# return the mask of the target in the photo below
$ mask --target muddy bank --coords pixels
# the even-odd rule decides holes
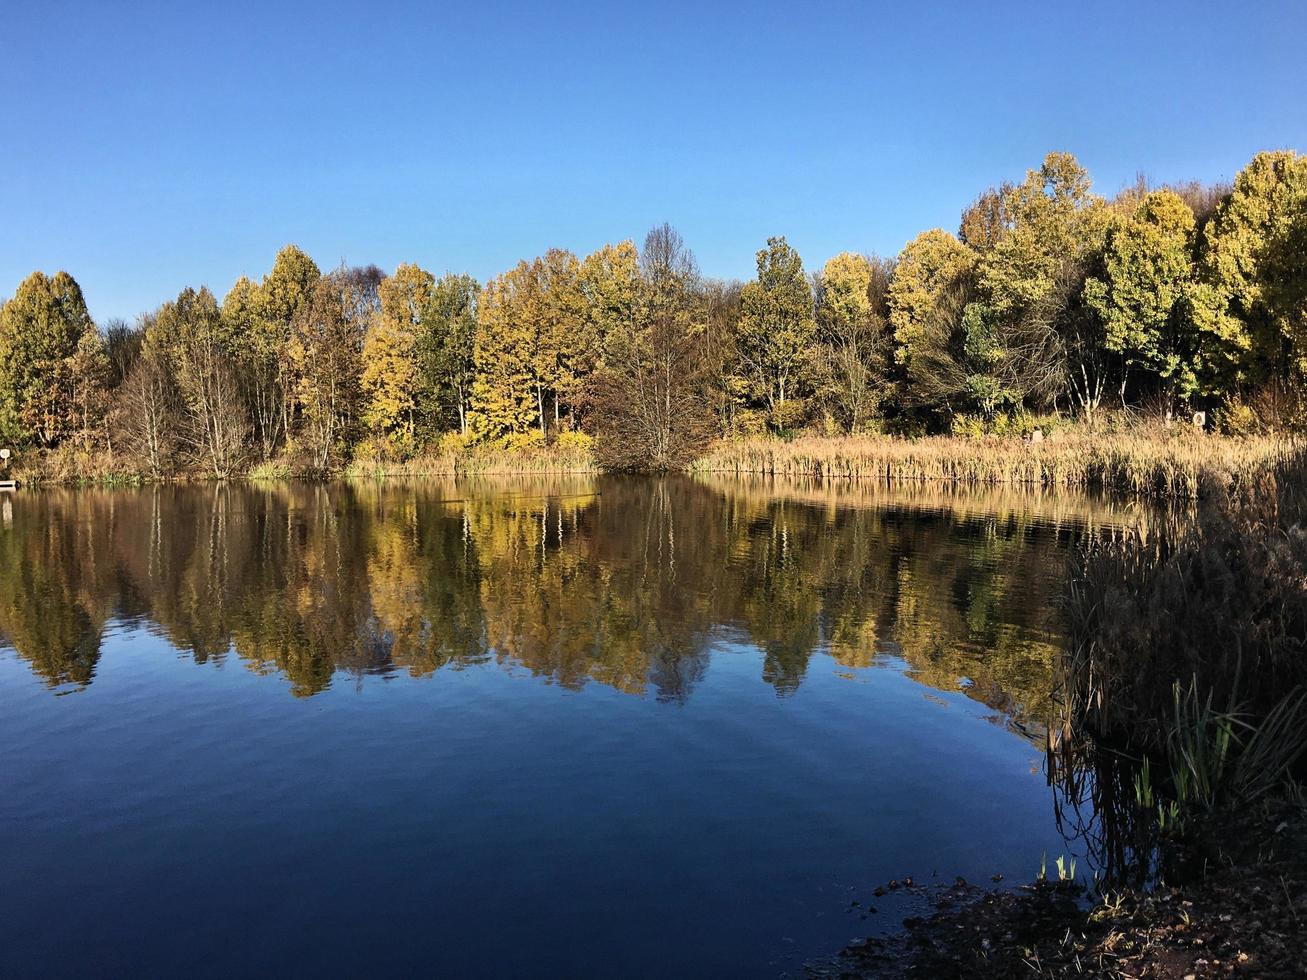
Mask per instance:
[[[806,976],[817,978],[993,978],[1020,977],[1189,978],[1218,977],[1297,978],[1307,975],[1307,820],[1301,807],[1282,805],[1251,818],[1228,819],[1219,836],[1183,855],[1193,877],[1182,885],[1108,893],[1090,903],[1081,888],[1041,882],[1011,891],[982,888],[960,880],[936,893],[931,914],[905,920],[901,934],[854,943],[830,961],[807,964]]]

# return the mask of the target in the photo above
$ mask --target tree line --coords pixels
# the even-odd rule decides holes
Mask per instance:
[[[962,213],[957,233],[937,228],[919,234],[893,259],[842,252],[811,273],[785,237],[770,238],[756,256],[757,276],[745,283],[704,278],[681,237],[668,225],[581,257],[560,248],[519,264],[486,282],[403,263],[389,276],[374,266],[322,270],[301,249],[288,244],[260,282],[241,277],[220,302],[207,287],[190,288],[133,323],[93,324],[80,289],[68,273],[33,273],[0,308],[0,437],[9,446],[124,453],[155,478],[189,467],[223,478],[259,461],[287,460],[306,470],[328,471],[355,457],[399,459],[481,445],[513,450],[594,440],[601,463],[616,469],[669,469],[685,464],[713,438],[808,428],[832,433],[970,431],[1045,412],[1091,417],[1108,409],[1217,409],[1227,427],[1300,422],[1307,365],[1307,156],[1282,151],[1259,153],[1229,185],[1153,186],[1143,179],[1109,199],[1094,193],[1085,169],[1068,153],[1052,153],[1020,182],[990,187]]]

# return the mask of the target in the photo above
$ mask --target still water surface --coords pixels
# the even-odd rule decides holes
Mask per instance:
[[[1063,500],[882,497],[748,483],[567,478],[544,480],[14,494],[5,498],[0,540],[0,975],[221,976],[252,972],[300,975],[775,976],[891,925],[907,911],[900,896],[872,899],[875,885],[911,874],[918,882],[1031,878],[1043,853],[1063,853],[1042,768],[1039,732],[1060,635],[1054,604],[1077,528],[1115,515]]]

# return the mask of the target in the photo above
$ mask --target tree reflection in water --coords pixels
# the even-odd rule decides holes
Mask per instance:
[[[1081,527],[1113,516],[1057,502],[1055,513],[1020,496],[985,503],[951,496],[854,496],[805,488],[676,479],[557,477],[503,481],[451,480],[407,484],[249,485],[18,494],[12,500],[14,521],[0,531],[0,636],[53,688],[66,692],[93,683],[105,626],[142,624],[200,663],[237,658],[257,672],[284,676],[297,697],[321,692],[340,674],[407,673],[418,677],[493,661],[570,689],[593,683],[673,702],[688,699],[709,665],[715,643],[748,643],[763,652],[761,675],[782,697],[798,690],[817,655],[850,672],[898,656],[924,685],[966,693],[993,708],[1002,723],[1032,731],[1048,716],[1050,680],[1061,641],[1056,611],[1067,546]]]

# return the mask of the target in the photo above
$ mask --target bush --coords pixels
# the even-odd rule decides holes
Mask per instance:
[[[1234,400],[1214,412],[1214,426],[1218,432],[1233,436],[1249,436],[1259,434],[1265,430],[1264,424],[1252,407],[1242,401]]]
[[[437,440],[435,448],[438,455],[445,456],[452,456],[463,455],[470,451],[473,445],[472,439],[469,435],[459,432],[451,432],[441,435]]]
[[[535,451],[545,448],[545,435],[538,430],[531,430],[523,433],[511,433],[501,438],[499,442],[502,449],[508,452],[522,453]]]
[[[735,414],[735,429],[740,436],[747,437],[763,436],[770,430],[767,415],[763,412],[752,409],[742,409]]]
[[[987,432],[986,422],[980,415],[962,414],[955,416],[952,420],[950,427],[951,434],[958,437],[975,439],[982,438]]]
[[[580,431],[564,431],[559,434],[556,440],[556,447],[561,453],[577,455],[590,455],[593,451],[594,440],[592,436]]]

